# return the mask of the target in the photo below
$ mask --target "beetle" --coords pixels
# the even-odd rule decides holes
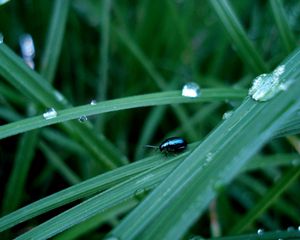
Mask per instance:
[[[179,153],[183,151],[187,148],[187,143],[183,138],[179,137],[171,137],[166,139],[158,146],[146,145],[146,147],[157,148],[163,153],[167,154],[170,153]]]

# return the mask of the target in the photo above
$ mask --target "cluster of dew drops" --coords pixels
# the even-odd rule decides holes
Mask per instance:
[[[58,113],[57,112],[54,108],[51,108],[47,109],[47,111],[43,113],[43,118],[47,120],[57,117]],[[82,123],[87,121],[88,119],[86,115],[83,115],[78,118],[78,121]],[[96,105],[96,100],[92,100],[90,103],[91,106]]]

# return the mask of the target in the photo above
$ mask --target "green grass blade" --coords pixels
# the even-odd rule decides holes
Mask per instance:
[[[54,77],[61,49],[64,34],[65,30],[68,13],[70,0],[61,1],[55,0],[53,6],[52,15],[50,25],[46,39],[45,47],[41,61],[40,71],[41,75],[45,77],[49,82],[53,82]]]
[[[144,160],[139,161],[136,163],[128,165],[83,182],[42,199],[16,211],[0,219],[0,232],[5,230],[17,224],[32,218],[48,211],[76,200],[94,195],[96,193],[109,188],[131,177],[153,168],[157,168],[164,164],[165,159],[161,159],[161,156],[157,155]],[[266,160],[259,157],[258,159],[254,158],[253,163],[249,162],[243,170],[252,170],[262,167],[257,162]],[[274,156],[275,161],[271,161],[273,156],[268,157],[265,162],[269,163],[268,167],[272,166],[290,164],[294,158],[290,159],[288,163],[282,161],[276,160],[276,156]],[[171,165],[167,168],[168,173],[171,173],[173,166]],[[181,161],[184,155],[176,160],[177,163]],[[190,146],[191,150],[193,150],[194,146]]]
[[[131,200],[126,202],[122,204],[113,207],[104,213],[97,215],[82,223],[62,233],[55,237],[54,236],[54,240],[64,240],[77,239],[80,237],[85,237],[84,234],[86,234],[90,231],[96,229],[100,224],[105,222],[109,219],[110,219],[116,215],[126,212],[136,206],[138,202],[135,198]]]
[[[242,99],[245,95],[245,90],[225,89],[209,89],[205,90],[202,90],[202,94],[198,99],[182,97],[180,91],[174,91],[141,95],[105,101],[92,106],[90,104],[58,111],[57,117],[45,120],[42,116],[38,116],[26,119],[0,126],[0,139],[20,133],[46,126],[71,120],[76,119],[83,115],[87,116],[115,111],[140,107],[169,104],[182,103],[190,103],[231,99]],[[87,141],[91,138],[85,140]]]
[[[258,233],[252,234],[243,235],[233,236],[224,237],[214,238],[209,238],[212,240],[259,240],[269,240],[280,239],[295,240],[300,238],[300,232],[295,230],[293,231],[284,231],[264,232],[261,234],[256,234]]]
[[[12,172],[6,186],[6,190],[3,199],[3,203],[2,214],[6,214],[18,208],[22,200],[24,188],[26,181],[27,175],[34,155],[36,142],[38,138],[38,134],[37,131],[33,131],[30,133],[26,134],[21,138],[16,156],[13,167]]]
[[[56,153],[43,142],[40,142],[39,145],[41,149],[44,153],[45,155],[53,166],[55,168],[59,171],[63,178],[65,178],[71,185],[76,184],[81,182],[80,178],[68,167]]]
[[[295,49],[297,45],[296,42],[295,38],[288,24],[286,15],[284,11],[283,5],[281,0],[271,0],[270,3],[272,12],[282,41],[284,46],[287,53],[289,53]]]
[[[4,44],[0,44],[0,74],[4,76],[7,80],[24,94],[33,98],[37,104],[42,104],[47,107],[53,107],[57,109],[62,109],[67,106],[66,99],[38,74],[32,70]],[[87,149],[96,161],[97,160],[105,169],[111,169],[119,165],[120,159],[126,158],[114,146],[103,137],[99,137],[89,128],[87,126],[79,125],[73,122],[64,124],[64,129],[71,135],[75,136]],[[35,128],[31,126],[33,130]]]
[[[274,135],[274,137],[280,137],[290,135],[294,135],[300,133],[300,113],[299,111],[291,117],[288,121],[284,123],[281,127]]]
[[[56,193],[38,201],[33,203],[10,214],[1,218],[0,221],[0,232],[5,230],[17,224],[32,218],[36,216],[46,212],[50,210],[63,205],[84,197],[88,197],[115,185],[131,177],[132,176],[142,172],[153,167],[157,166],[163,162],[160,158],[154,156],[139,162],[125,166],[90,179],[66,189]]]
[[[298,70],[300,62],[300,52],[298,51],[291,56],[286,62],[286,70],[281,79],[295,79],[296,83],[285,92],[280,93],[270,101],[263,103],[253,101],[251,98],[247,98],[243,103],[233,114],[230,118],[226,120],[213,132],[172,172],[165,181],[161,184],[111,232],[113,236],[125,239],[132,239],[136,238],[147,239],[180,239],[191,225],[204,211],[209,203],[215,196],[220,185],[228,184],[240,171],[247,162],[266,142],[279,127],[285,121],[299,108],[298,88],[300,87],[300,74]]]
[[[281,166],[295,166],[300,163],[300,156],[297,154],[273,154],[275,155],[267,156],[256,156],[246,165],[242,168],[246,171],[261,169],[265,169],[272,166],[272,167]]]
[[[280,196],[291,184],[295,182],[300,175],[300,167],[296,167],[289,170],[267,193],[263,194],[265,195],[261,199],[244,217],[239,220],[238,224],[236,224],[230,232],[233,234],[237,234],[241,233],[250,225]]]
[[[110,14],[111,4],[112,4],[111,0],[105,0],[103,1],[102,2],[102,16],[100,24],[101,24],[100,39],[101,39],[100,46],[100,57],[99,76],[99,80],[97,88],[97,99],[98,101],[102,101],[106,100],[107,91],[108,73],[109,63],[108,65],[109,58],[108,60],[109,50],[109,41],[110,19]],[[104,116],[102,116],[96,119],[96,129],[100,129],[100,131],[103,127]]]
[[[156,186],[158,182],[165,178],[169,174],[170,170],[177,166],[178,160],[183,156],[177,156],[172,161],[168,161],[156,167],[135,176],[119,184],[112,188],[93,197],[55,217],[33,229],[18,237],[17,239],[30,239],[34,238],[39,239],[47,239],[73,226],[94,216],[99,213],[104,212],[119,204],[131,199],[137,195],[149,190]]]
[[[244,30],[234,12],[231,6],[227,0],[210,0],[209,2],[220,19],[221,22],[224,26],[229,35],[237,49],[238,52],[245,63],[249,65],[252,69],[254,73],[259,74],[265,72],[267,72],[268,68],[260,55],[248,38]]]

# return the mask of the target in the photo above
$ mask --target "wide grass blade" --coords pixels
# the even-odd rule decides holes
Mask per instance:
[[[295,79],[294,85],[285,92],[279,94],[271,100],[265,103],[255,102],[251,98],[247,98],[243,103],[233,114],[230,118],[226,120],[214,131],[187,157],[183,163],[179,165],[165,181],[161,184],[134,210],[111,232],[113,236],[126,239],[142,238],[143,239],[179,239],[202,213],[207,207],[209,203],[216,195],[220,185],[228,184],[240,171],[247,162],[266,142],[272,135],[299,107],[298,90],[300,86],[300,74],[298,70],[300,62],[300,52],[298,51],[283,63],[287,68],[281,79]]]

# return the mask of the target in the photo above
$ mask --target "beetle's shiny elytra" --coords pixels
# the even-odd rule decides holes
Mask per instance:
[[[179,137],[170,137],[172,138],[168,138],[162,142],[159,146],[160,151],[164,153],[179,153],[183,151],[187,148],[187,144],[185,140],[183,138]]]

